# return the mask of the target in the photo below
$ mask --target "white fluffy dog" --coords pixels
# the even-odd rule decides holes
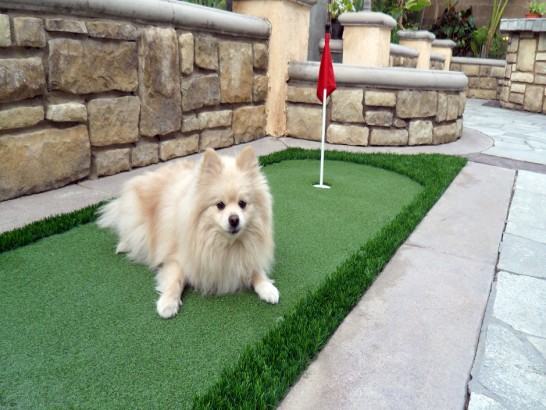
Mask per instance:
[[[164,318],[169,318],[177,314],[181,301],[181,294],[186,284],[205,294],[225,294],[252,286],[261,299],[270,303],[278,303],[279,293],[268,274],[272,266],[274,251],[272,219],[272,199],[266,178],[262,173],[252,148],[246,147],[237,158],[219,156],[214,150],[208,149],[199,163],[180,161],[128,181],[123,188],[121,196],[100,209],[99,226],[112,228],[120,235],[116,252],[127,252],[129,258],[147,265],[157,271],[157,291],[161,294],[157,303],[157,313]]]

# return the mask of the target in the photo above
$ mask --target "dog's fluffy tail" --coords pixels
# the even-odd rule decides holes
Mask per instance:
[[[111,228],[119,232],[120,207],[118,199],[114,199],[103,206],[98,210],[98,215],[97,224],[102,228]]]

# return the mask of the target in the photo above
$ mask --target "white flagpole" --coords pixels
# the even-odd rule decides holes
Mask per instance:
[[[320,181],[318,185],[313,186],[319,188],[324,188],[329,189],[330,187],[326,185],[325,186],[323,182],[324,164],[325,138],[326,128],[326,108],[327,90],[328,89],[324,88],[323,93],[323,103],[322,128],[321,149],[320,172]]]

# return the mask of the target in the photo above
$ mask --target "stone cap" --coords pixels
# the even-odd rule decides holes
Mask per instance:
[[[316,4],[318,0],[289,0],[300,4],[306,5],[311,7]],[[237,0],[239,1],[241,0]]]
[[[424,30],[401,30],[397,32],[399,39],[412,40],[422,40],[431,41],[431,42],[435,40],[435,35],[432,33],[428,31]]]
[[[445,58],[446,59],[444,55],[437,53],[431,52],[430,55],[430,59],[433,60],[438,61],[445,62]]]
[[[390,54],[414,58],[418,58],[420,52],[416,49],[411,47],[404,46],[397,44],[390,44]]]
[[[303,5],[311,7],[317,3],[319,1],[317,0],[269,0],[272,1],[287,1]],[[182,0],[159,0],[162,1],[177,2]],[[239,1],[255,1],[253,0],[236,0]]]
[[[341,53],[343,50],[343,40],[337,39],[330,39],[330,49],[332,53]],[[322,50],[323,52],[325,42],[324,38],[322,38],[319,43],[319,49],[322,54]]]
[[[249,16],[175,0],[43,0],[9,0],[9,7],[21,10],[76,14],[80,15],[98,17],[117,17],[163,23],[167,23],[182,27],[186,27],[198,30],[236,35],[247,35],[262,38],[269,38],[271,27],[269,22],[261,18]]]
[[[449,39],[434,39],[432,43],[432,47],[443,48],[454,48],[456,45],[457,44],[453,41]]]
[[[338,18],[339,22],[344,26],[385,26],[392,30],[396,25],[396,21],[390,16],[386,14],[378,12],[361,11],[359,12],[350,12],[341,14]]]
[[[468,84],[468,77],[461,72],[453,71],[429,70],[421,70],[412,68],[392,67],[381,68],[347,65],[333,63],[336,85],[356,85],[395,89],[415,89],[463,91]],[[293,62],[289,63],[288,72],[289,80],[310,82],[317,83],[320,62]]]
[[[492,59],[479,58],[465,57],[452,57],[451,62],[460,64],[479,65],[484,65],[504,67],[506,66],[506,60]]]
[[[537,19],[502,19],[500,23],[500,32],[514,32],[525,31],[542,32],[546,32],[546,18],[541,18]]]
[[[403,46],[396,44],[390,44],[390,54],[408,57],[413,58],[417,58],[419,55],[419,51],[416,49],[411,47]],[[332,53],[339,53],[343,52],[343,40],[335,39],[330,39],[330,49]],[[322,38],[319,43],[319,49],[322,54],[325,42]]]

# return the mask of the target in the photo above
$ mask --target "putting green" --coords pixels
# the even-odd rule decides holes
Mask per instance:
[[[219,379],[223,369],[233,367],[247,348],[262,339],[270,330],[279,326],[302,298],[318,289],[324,281],[337,267],[399,214],[424,188],[405,176],[378,168],[342,161],[326,161],[325,181],[333,187],[328,190],[311,187],[318,179],[318,161],[302,159],[283,161],[264,167],[274,198],[276,261],[272,275],[281,294],[280,304],[275,306],[262,303],[252,291],[221,297],[203,297],[190,290],[184,292],[181,312],[172,320],[161,320],[155,312],[154,276],[146,267],[131,263],[122,255],[114,255],[116,239],[113,233],[99,229],[92,222],[0,255],[0,407],[37,408],[143,408],[190,407],[195,396],[204,393]]]

